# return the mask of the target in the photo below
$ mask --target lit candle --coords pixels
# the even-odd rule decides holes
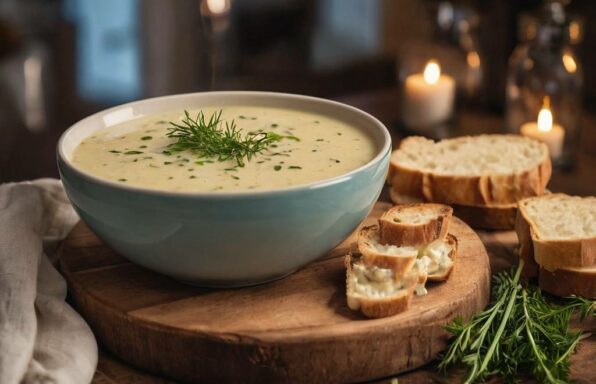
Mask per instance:
[[[561,156],[565,132],[562,126],[557,124],[553,124],[553,116],[550,107],[550,101],[548,96],[544,98],[543,105],[538,115],[537,122],[528,122],[522,125],[520,130],[521,130],[522,135],[542,141],[548,146],[551,158],[556,159]]]
[[[455,80],[449,75],[441,74],[441,69],[438,62],[434,60],[430,60],[426,65],[423,73],[419,73],[408,76],[405,81],[403,96],[403,120],[406,125],[413,127],[429,127],[443,122],[449,119],[452,113],[454,100],[455,88]]]

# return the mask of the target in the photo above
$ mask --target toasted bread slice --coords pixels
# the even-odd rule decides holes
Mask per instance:
[[[540,268],[538,280],[540,288],[544,291],[558,296],[565,297],[576,295],[591,299],[596,299],[596,267],[591,267],[587,268],[558,269],[553,272]]]
[[[393,152],[387,181],[397,193],[420,198],[426,201],[448,204],[458,204],[466,206],[490,206],[516,203],[520,199],[542,195],[551,175],[551,163],[546,145],[538,141],[518,135],[480,135],[448,139],[437,142],[421,137],[410,137],[402,140],[399,148]]]
[[[398,277],[393,270],[369,265],[363,262],[359,254],[345,256],[345,264],[347,272],[346,285],[347,302],[350,309],[359,310],[366,316],[370,318],[377,318],[395,315],[407,309],[413,295],[413,290],[419,278],[418,272],[411,271],[404,276]]]
[[[457,238],[451,234],[448,234],[445,240],[437,240],[430,244],[420,249],[418,257],[414,267],[414,269],[425,272],[428,277],[428,281],[446,281],[451,274],[455,264],[454,262],[457,252]]]
[[[384,213],[379,220],[381,242],[385,244],[398,244],[402,246],[418,246],[428,244],[436,240],[441,240],[445,238],[450,220],[453,212],[452,208],[446,205],[427,203],[414,203],[395,206]]]
[[[383,244],[380,239],[380,230],[378,225],[363,227],[358,234],[358,249],[362,256],[362,261],[371,266],[375,266],[381,268],[387,268],[393,270],[396,275],[401,276],[411,269],[418,255],[418,248],[411,246],[400,246],[388,244]]]
[[[576,197],[558,193],[521,200],[519,204],[518,213],[516,221],[516,230],[520,244],[520,257],[529,265],[525,275],[535,276],[538,272],[538,266],[550,272],[562,269],[587,268],[596,267],[596,197]]]
[[[515,224],[515,220],[517,212],[517,203],[512,204],[506,204],[486,206],[469,206],[457,204],[452,204],[453,211],[453,215],[459,218],[465,222],[471,227],[477,229],[504,230],[514,229]],[[391,187],[389,193],[391,200],[396,204],[406,204],[418,202],[425,202],[420,198],[416,198],[400,194]]]

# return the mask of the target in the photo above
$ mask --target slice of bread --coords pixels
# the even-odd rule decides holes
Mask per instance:
[[[539,275],[538,280],[540,288],[544,291],[558,296],[565,297],[573,295],[577,295],[594,300],[596,297],[596,267],[590,267],[588,268],[581,268],[559,269],[553,272],[540,268],[538,273]]]
[[[418,273],[412,271],[401,277],[397,276],[393,270],[369,265],[363,262],[359,254],[345,256],[345,266],[347,271],[346,286],[347,301],[350,309],[359,310],[366,316],[370,318],[380,318],[394,315],[407,310],[413,294],[414,288],[419,278]]]
[[[596,197],[578,197],[557,193],[523,200],[519,202],[519,207],[516,222],[516,230],[520,244],[520,256],[528,267],[524,272],[526,276],[537,276],[539,267],[551,272],[561,269],[591,268],[596,266]]]
[[[416,260],[418,253],[418,248],[411,246],[400,246],[382,243],[380,237],[380,230],[378,225],[372,225],[361,229],[358,236],[358,249],[362,256],[362,261],[369,265],[393,270],[396,275],[401,276],[410,270]]]
[[[418,246],[428,244],[436,240],[441,240],[445,238],[450,220],[453,212],[453,208],[441,204],[420,203],[416,204],[408,204],[395,206],[384,213],[379,219],[380,231],[380,239],[383,244],[398,244],[402,246]]]
[[[424,272],[428,277],[428,281],[446,281],[452,273],[455,263],[454,263],[457,252],[457,238],[451,234],[448,234],[445,240],[437,240],[420,249],[418,257],[415,264],[414,269]]]
[[[515,224],[515,220],[517,212],[517,203],[507,204],[487,206],[469,206],[457,204],[452,204],[453,211],[453,215],[459,218],[475,229],[504,230],[514,229]],[[400,194],[391,187],[389,193],[391,200],[396,204],[405,204],[419,202],[423,202],[422,199]]]
[[[551,163],[546,145],[538,141],[518,135],[480,135],[448,139],[437,142],[421,137],[410,137],[402,140],[399,148],[393,152],[387,181],[397,193],[420,198],[426,201],[448,204],[458,204],[468,206],[488,206],[512,204],[524,198],[542,195],[551,175]]]

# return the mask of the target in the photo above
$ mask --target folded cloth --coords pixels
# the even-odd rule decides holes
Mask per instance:
[[[93,334],[85,322],[65,301],[67,289],[65,281],[52,264],[52,257],[59,241],[63,239],[78,219],[64,192],[61,181],[50,179],[43,179],[30,182],[0,184],[0,384],[23,383],[49,383],[72,384],[90,383],[97,364],[97,345]]]

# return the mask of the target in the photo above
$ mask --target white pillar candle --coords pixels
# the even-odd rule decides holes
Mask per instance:
[[[551,158],[556,159],[561,156],[563,145],[565,132],[563,127],[558,124],[553,124],[553,118],[552,113],[549,108],[549,99],[545,98],[544,104],[538,115],[537,122],[528,122],[523,124],[520,129],[522,135],[544,142],[548,147]]]
[[[440,66],[436,61],[432,60],[427,63],[423,73],[414,74],[407,77],[404,84],[402,118],[405,124],[412,127],[429,127],[443,122],[450,119],[453,109],[455,90],[455,80],[449,75],[441,74]]]

